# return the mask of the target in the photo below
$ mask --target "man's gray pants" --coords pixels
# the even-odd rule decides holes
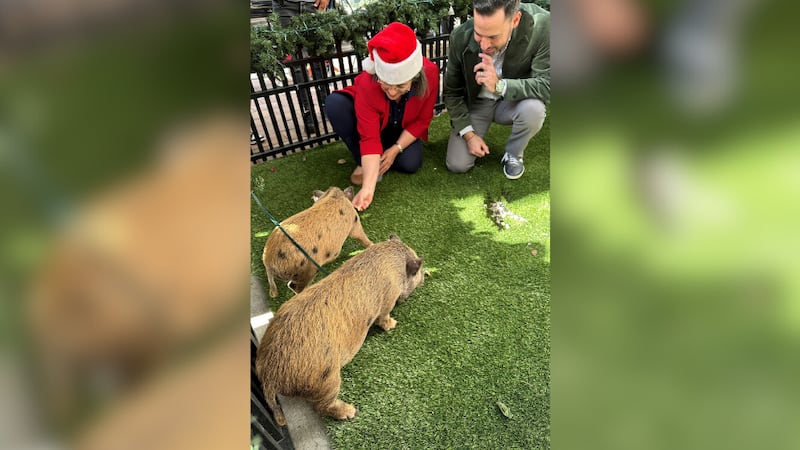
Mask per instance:
[[[517,101],[501,101],[479,98],[472,106],[470,110],[471,124],[477,134],[483,138],[487,132],[492,122],[504,125],[512,125],[512,130],[505,147],[505,153],[518,158],[522,158],[524,151],[530,140],[541,128],[546,115],[546,109],[544,103],[538,99],[525,99]],[[459,173],[466,172],[474,166],[476,157],[470,153],[464,140],[458,133],[459,130],[451,130],[447,149],[446,164],[449,171]],[[497,151],[496,148],[489,151]]]

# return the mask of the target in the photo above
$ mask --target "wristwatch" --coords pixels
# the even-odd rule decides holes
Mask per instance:
[[[498,79],[498,80],[495,85],[495,94],[503,96],[503,92],[506,87],[506,81],[503,79]]]

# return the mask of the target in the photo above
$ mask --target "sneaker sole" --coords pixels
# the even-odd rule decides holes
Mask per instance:
[[[508,174],[505,170],[505,168],[503,168],[504,175],[509,179],[513,180],[518,179],[523,175],[525,171],[524,166],[523,169],[518,175],[513,176]]]

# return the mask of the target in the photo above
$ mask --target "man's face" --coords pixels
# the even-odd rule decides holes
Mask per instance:
[[[511,37],[512,30],[518,26],[521,15],[518,11],[514,16],[507,18],[503,9],[501,7],[491,15],[474,14],[474,38],[479,45],[483,53],[488,55],[493,56],[503,48]]]

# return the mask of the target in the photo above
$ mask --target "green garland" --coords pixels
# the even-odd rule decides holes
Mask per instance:
[[[263,73],[268,76],[284,78],[282,59],[297,52],[297,48],[302,47],[311,55],[327,57],[334,54],[336,50],[335,46],[336,42],[351,42],[357,55],[362,58],[367,55],[366,38],[375,34],[382,29],[384,25],[394,21],[402,22],[414,28],[418,35],[423,36],[432,31],[438,30],[439,23],[449,15],[450,0],[395,0],[391,1],[372,3],[350,14],[345,14],[335,10],[313,13],[305,13],[293,17],[288,28],[283,28],[276,14],[268,16],[266,25],[251,26],[251,71]]]
[[[297,53],[297,49],[302,47],[311,55],[326,57],[334,54],[336,50],[335,46],[337,42],[351,42],[356,54],[363,59],[367,53],[366,38],[377,33],[387,24],[396,21],[407,24],[415,30],[418,36],[424,36],[431,32],[436,32],[442,20],[451,14],[465,21],[471,12],[472,0],[391,0],[371,3],[349,15],[336,10],[301,14],[293,17],[288,28],[282,27],[277,15],[273,13],[267,17],[265,25],[255,25],[251,27],[251,42],[250,51],[251,71],[262,73],[270,77],[285,79],[283,61],[286,57]],[[549,10],[550,0],[521,0],[525,2],[534,2]]]

